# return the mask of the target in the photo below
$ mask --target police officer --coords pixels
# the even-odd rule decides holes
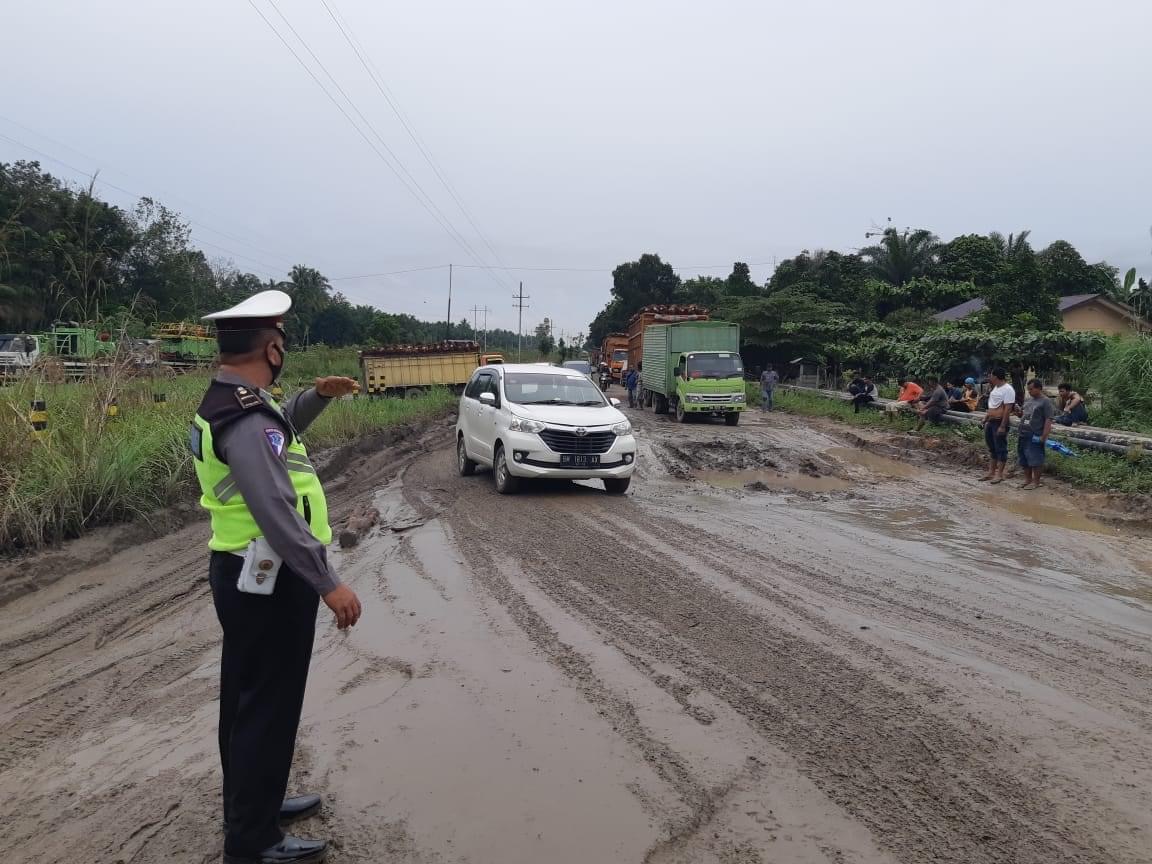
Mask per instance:
[[[220,693],[219,744],[222,765],[225,832],[224,859],[227,864],[320,862],[327,856],[328,843],[285,836],[279,824],[314,814],[320,807],[319,795],[285,797],[311,656],[319,598],[333,611],[340,630],[355,625],[362,612],[358,597],[331,572],[325,550],[332,536],[324,493],[300,436],[332,398],[356,392],[358,385],[352,378],[324,377],[281,407],[266,391],[278,379],[284,363],[285,341],[282,320],[292,301],[282,290],[259,292],[233,308],[205,316],[217,324],[220,370],[203,398],[191,428],[190,443],[204,507],[211,516],[210,584],[223,635]]]

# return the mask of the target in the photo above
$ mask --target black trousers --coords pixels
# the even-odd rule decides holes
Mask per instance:
[[[252,855],[278,843],[283,837],[277,816],[286,791],[310,663],[319,598],[312,587],[286,567],[282,567],[272,596],[245,594],[235,588],[243,560],[233,554],[213,552],[210,564],[210,581],[217,615],[223,630],[220,694],[219,745],[223,775],[224,813],[228,826],[224,852],[233,855]]]

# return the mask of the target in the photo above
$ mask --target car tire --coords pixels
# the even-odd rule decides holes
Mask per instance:
[[[630,484],[632,478],[606,478],[603,481],[606,493],[613,495],[623,495],[628,491]]]
[[[463,435],[458,436],[457,453],[457,462],[459,474],[464,477],[472,476],[475,472],[477,467],[477,463],[470,459],[467,454]]]
[[[502,495],[513,495],[519,490],[520,480],[511,474],[508,468],[504,447],[499,445],[494,456],[493,473],[496,491]]]
[[[740,412],[728,412],[724,418],[726,425],[731,426],[738,426],[740,419]]]
[[[678,401],[675,410],[675,417],[677,422],[682,424],[689,422],[690,417],[689,413],[685,410],[684,405],[682,401]]]
[[[405,399],[414,399],[419,398],[424,395],[424,389],[415,387],[405,390]]]

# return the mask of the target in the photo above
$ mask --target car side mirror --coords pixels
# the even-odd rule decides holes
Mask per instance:
[[[620,399],[614,397],[610,398],[610,402],[613,407],[618,407],[622,404]]]
[[[479,400],[483,404],[495,407],[496,403],[496,398],[495,394],[489,391],[480,393]]]

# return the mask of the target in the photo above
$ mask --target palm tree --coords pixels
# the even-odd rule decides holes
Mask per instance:
[[[1027,229],[1021,231],[1017,234],[1010,233],[1006,239],[1000,232],[991,232],[988,237],[996,244],[1005,260],[1010,260],[1022,252],[1031,248],[1028,240],[1031,231]]]
[[[859,253],[877,278],[894,285],[902,285],[915,278],[929,275],[936,265],[942,244],[934,233],[926,229],[898,231],[892,227],[885,229],[878,244],[862,248]]]

